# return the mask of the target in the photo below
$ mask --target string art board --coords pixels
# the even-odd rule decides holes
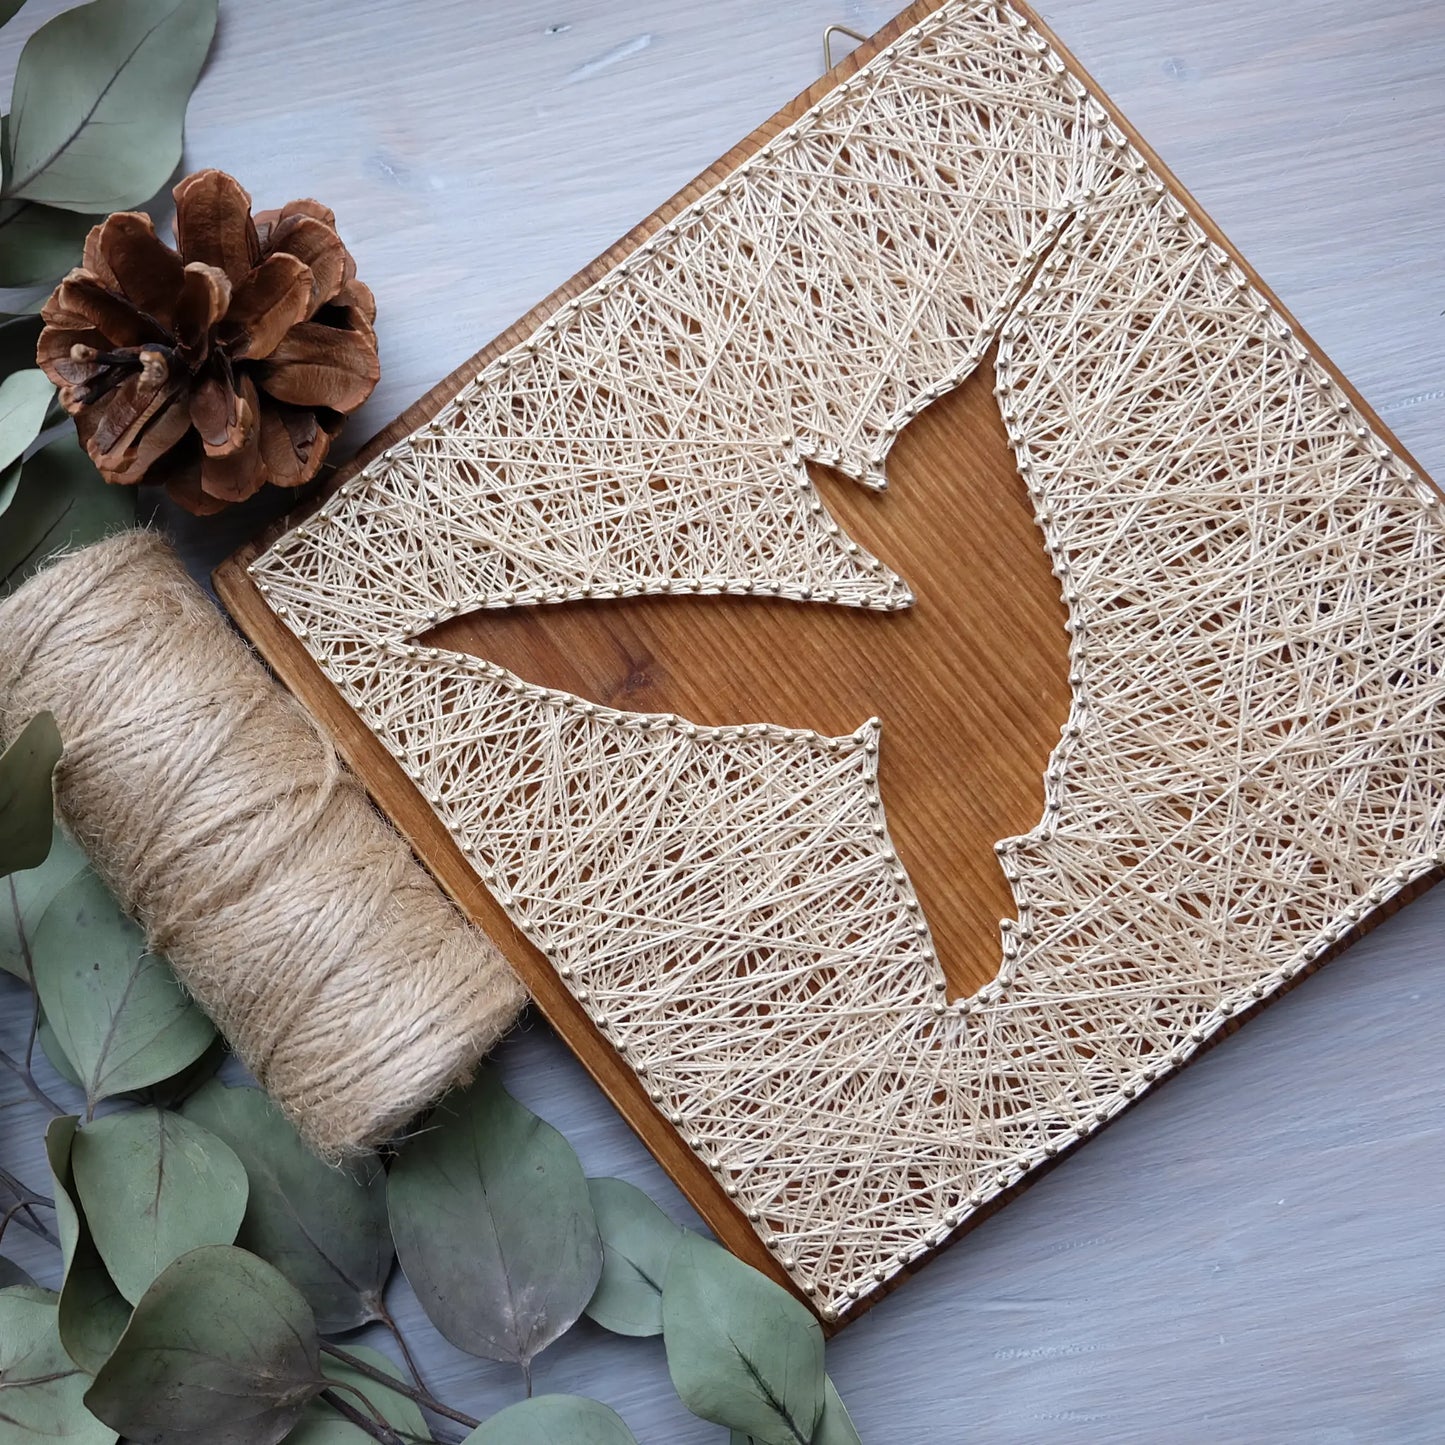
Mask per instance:
[[[918,4],[382,433],[313,513],[240,553],[216,577],[224,600],[282,677],[309,704],[454,898],[499,939],[540,1005],[726,1242],[838,1323],[1371,922],[1433,879],[1445,855],[1445,523],[1436,489],[1044,27],[1024,7],[987,0]]]

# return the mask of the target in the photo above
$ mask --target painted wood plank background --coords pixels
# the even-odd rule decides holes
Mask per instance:
[[[1445,889],[1436,889],[1183,1075],[847,1331],[830,1347],[830,1364],[868,1445],[897,1442],[1172,1441],[1429,1442],[1445,1432],[1445,1124],[1441,1123]],[[825,23],[875,29],[894,7],[865,0],[612,0],[393,0],[225,0],[218,43],[191,108],[186,160],[232,169],[264,205],[311,193],[329,202],[379,299],[384,379],[351,436],[359,441],[591,257],[818,74]],[[1445,476],[1445,13],[1433,0],[1324,0],[1265,7],[1243,0],[1054,0],[1040,10],[1428,469]],[[532,1023],[501,1051],[509,1085],[572,1138],[590,1172],[625,1174],[686,1220],[687,1208],[558,1041]],[[671,1397],[659,1342],[619,1342],[586,1324],[538,1362],[537,1388],[597,1394],[622,1412],[645,1445],[720,1441],[724,1432],[692,1419]],[[393,1306],[425,1347],[424,1367],[441,1396],[480,1414],[518,1397],[515,1372],[472,1361],[426,1332],[402,1280]],[[36,1110],[0,1075],[0,1163],[37,1184],[43,1179]],[[215,528],[172,519],[199,574],[266,518],[262,504]],[[6,85],[22,38],[63,1],[34,0],[0,36],[0,82]],[[24,999],[0,978],[0,1047],[23,1041]],[[41,1278],[54,1279],[45,1251],[13,1232],[4,1241]]]

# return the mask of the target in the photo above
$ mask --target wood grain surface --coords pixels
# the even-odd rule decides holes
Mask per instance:
[[[1445,1260],[1438,1249],[1445,1136],[1438,1119],[1445,1003],[1432,981],[1445,941],[1445,890],[1435,890],[1137,1110],[837,1339],[829,1362],[866,1441],[1435,1441],[1445,1409]],[[725,0],[705,6],[655,0],[499,0],[483,9],[458,0],[224,4],[218,45],[190,112],[187,164],[229,167],[268,205],[307,192],[329,201],[381,302],[384,381],[352,432],[358,438],[386,420],[784,102],[818,72],[825,23],[875,30],[892,7],[853,0]],[[1445,11],[1421,0],[1260,7],[1241,0],[1054,0],[1044,14],[1428,468],[1445,465],[1440,222],[1445,213]],[[611,1107],[544,1026],[528,1025],[501,1053],[509,1085],[569,1135],[592,1173],[622,1173],[649,1188],[681,1220],[693,1217]],[[620,1342],[586,1326],[538,1362],[538,1389],[596,1393],[622,1412],[645,1445],[720,1440],[672,1399],[658,1342]],[[516,1374],[462,1356],[429,1333],[402,1279],[390,1297],[438,1393],[479,1414],[517,1398]],[[0,1073],[0,1163],[36,1183],[43,1180],[39,1114]],[[215,526],[168,519],[200,573],[267,519],[264,501]],[[0,36],[0,71],[8,74],[21,41],[61,0],[34,0]],[[23,1047],[25,1011],[19,991],[0,978],[0,1047]],[[24,1235],[4,1245],[50,1283],[55,1263]]]

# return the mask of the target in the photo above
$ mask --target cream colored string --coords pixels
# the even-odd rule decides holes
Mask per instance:
[[[462,919],[385,824],[302,711],[277,688],[158,537],[142,532],[104,541],[58,562],[0,605],[0,713],[7,736],[40,709],[54,712],[66,747],[57,775],[57,807],[98,870],[277,1102],[319,1152],[336,1157],[390,1136],[451,1081],[464,1077],[516,1016],[524,995],[490,941]]]
[[[905,35],[516,347],[255,563],[258,587],[410,776],[496,895],[631,1065],[656,1104],[823,1313],[842,1314],[1037,1166],[1092,1132],[1245,1008],[1307,969],[1361,919],[1445,858],[1445,534],[1436,493],[1392,451],[1226,251],[1213,242],[1049,44],[1006,4],[954,0]],[[1002,923],[1000,975],[972,998],[950,1001],[919,904],[889,838],[876,783],[877,727],[838,740],[762,724],[724,729],[604,708],[420,641],[434,621],[473,609],[659,593],[733,593],[881,608],[907,607],[908,585],[840,531],[806,474],[810,457],[877,487],[901,426],[967,375],[996,340],[999,404],[1070,614],[1072,712],[1040,786],[1040,825],[997,849],[1018,913]]]

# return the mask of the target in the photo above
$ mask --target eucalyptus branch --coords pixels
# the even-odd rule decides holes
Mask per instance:
[[[16,1216],[16,1222],[26,1229],[59,1248],[59,1240],[39,1219],[35,1212],[35,1205],[54,1211],[54,1201],[32,1190],[6,1169],[0,1167],[0,1184],[9,1190],[22,1205],[22,1212]]]
[[[33,961],[28,938],[25,932],[14,875],[10,874],[7,878],[15,929],[26,979],[32,995],[31,1015],[23,1063],[16,1060],[4,1051],[0,1051],[0,1061],[15,1072],[30,1095],[58,1117],[66,1112],[40,1088],[34,1078],[32,1067],[34,1049],[41,1015],[41,1007],[35,980]]]
[[[443,1404],[422,1388],[411,1386],[364,1360],[329,1342],[323,1340],[319,1345],[322,1350],[350,1368],[410,1399],[427,1410],[471,1429],[478,1427],[481,1421]]]
[[[40,1088],[29,1068],[6,1052],[0,1049],[0,1063],[14,1072],[29,1095],[36,1101],[57,1117],[63,1116],[68,1112]]]
[[[20,1222],[26,1228],[38,1235],[57,1248],[61,1248],[60,1241],[34,1217],[30,1201],[21,1198],[0,1217],[0,1241],[12,1220]],[[31,1222],[27,1223],[24,1216],[28,1214]]]
[[[390,1333],[397,1343],[405,1364],[418,1390],[430,1396],[430,1389],[422,1375],[405,1338],[398,1324],[387,1308],[384,1301],[378,1297],[374,1303],[376,1318]]]
[[[2,1241],[5,1232],[13,1218],[25,1208],[25,1202],[21,1200],[12,1205],[0,1219],[0,1241]]]
[[[349,1406],[332,1392],[343,1390],[355,1395],[362,1403],[374,1422],[375,1426],[385,1433],[382,1438],[403,1445],[408,1441],[416,1445],[438,1445],[431,1436],[417,1436],[412,1432],[391,1423],[384,1414],[365,1393],[353,1385],[333,1380],[327,1390],[322,1392],[321,1398],[334,1409],[369,1434],[374,1433],[367,1429],[366,1418],[362,1413]],[[449,1445],[459,1445],[459,1441],[453,1441],[449,1441]]]
[[[28,1033],[24,1061],[24,1066],[27,1074],[32,1074],[33,1055],[41,1013],[41,1008],[28,937],[25,931],[15,878],[13,873],[7,877],[16,934],[26,978],[32,997],[31,1018]]]
[[[334,1389],[348,1389],[353,1388],[333,1382],[334,1388],[329,1388],[320,1392],[319,1398],[344,1418],[366,1434],[384,1445],[404,1445],[400,1437],[389,1423],[379,1423],[338,1396]],[[358,1391],[353,1391],[374,1410],[374,1406]]]

